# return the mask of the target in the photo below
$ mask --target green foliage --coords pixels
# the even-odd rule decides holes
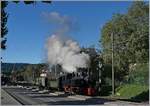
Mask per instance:
[[[107,22],[103,27],[101,33],[101,40],[100,42],[102,46],[104,62],[107,64],[111,64],[111,60],[112,46],[111,34],[113,33],[114,37],[114,64],[116,68],[115,72],[119,73],[121,73],[116,76],[120,77],[121,76],[122,77],[121,80],[125,79],[123,77],[127,75],[129,72],[129,65],[135,63],[143,63],[148,62],[149,52],[149,8],[147,3],[140,1],[136,1],[138,2],[133,2],[133,3],[126,14],[115,14],[110,21]]]
[[[102,87],[101,92],[102,90],[102,95],[108,95],[109,93],[109,91],[105,91],[106,89],[105,88],[109,86],[111,86],[112,79],[111,81],[112,78],[111,77],[112,73],[111,68],[112,70],[111,64],[104,64],[104,69],[101,74],[101,83]],[[103,88],[103,86],[104,86],[104,87]]]
[[[147,63],[143,63],[145,64],[137,64],[136,66],[132,67],[129,73],[128,80],[127,84],[128,83],[131,83],[143,85],[149,85],[149,64]]]
[[[33,4],[37,2],[35,1],[30,1],[24,0],[23,2],[28,5],[29,4]],[[47,3],[51,3],[51,1],[42,1],[40,2]],[[21,1],[12,1],[15,3],[19,3]]]
[[[101,89],[100,95],[103,96],[107,96],[111,95],[112,90],[112,86],[108,85],[103,85],[102,84]]]
[[[15,71],[23,71],[28,64],[24,63],[2,63],[1,66],[1,72],[3,73],[7,73],[8,72],[9,73],[10,72],[11,74],[12,70]]]
[[[136,96],[131,98],[132,101],[137,101],[141,102],[144,101],[148,101],[149,99],[149,90],[145,91],[144,91],[138,95],[136,95]]]
[[[138,100],[138,102],[141,98],[141,100],[145,98],[146,99],[148,98],[146,97],[142,97],[148,95],[149,88],[150,87],[141,85],[125,84],[127,85],[123,85],[118,88],[117,89],[116,96],[121,98],[124,99],[130,99],[135,101]]]
[[[47,69],[47,65],[45,64],[28,64],[30,65],[26,66],[25,70],[20,73],[21,74],[22,74],[25,80],[31,83],[35,83],[36,79],[39,78],[40,75],[43,69]]]
[[[43,69],[47,69],[48,67],[47,65],[42,63],[40,64],[33,64],[17,63],[2,63],[1,67],[2,71],[2,73],[8,76],[13,75],[17,76],[18,78],[19,79],[27,81],[31,83],[35,82],[36,78],[37,78],[39,77],[41,72]],[[22,79],[19,77],[23,77]],[[13,74],[12,72],[13,70]]]
[[[6,37],[5,36],[8,32],[8,30],[6,26],[8,15],[5,9],[7,8],[5,7],[9,4],[8,3],[7,1],[1,1],[1,38],[2,36],[1,43],[1,49],[5,49],[6,47],[5,43],[6,45]]]
[[[102,71],[102,77],[101,75],[102,81],[102,85],[107,85],[111,86],[112,82],[112,68],[111,64],[104,64],[104,71]],[[125,73],[121,71],[115,66],[114,65],[115,73],[115,85],[116,87],[120,85],[122,83],[120,81],[124,80],[123,77],[125,74]]]

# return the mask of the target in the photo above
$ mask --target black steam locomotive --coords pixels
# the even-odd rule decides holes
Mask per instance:
[[[57,88],[61,91],[64,91],[66,93],[76,94],[91,95],[95,95],[95,88],[91,86],[90,85],[88,77],[86,72],[77,72],[75,73],[70,73],[64,74],[60,76],[56,79],[55,80],[55,81],[53,80],[49,80],[49,83],[50,87]],[[55,86],[54,83],[54,81],[55,82]],[[52,84],[53,82],[53,86]]]
[[[56,69],[51,69],[51,71],[46,71],[48,72],[46,78],[45,76],[45,81],[43,81],[47,84],[43,84],[46,88],[50,89],[54,90],[52,89],[63,91],[67,93],[71,93],[87,95],[95,95],[95,92],[99,92],[100,84],[100,74],[101,70],[100,69],[96,70],[89,71],[92,69],[78,69],[78,71],[76,72],[71,73],[67,73],[63,72],[61,68],[59,69],[57,66],[57,72]],[[39,82],[43,82],[42,80]]]

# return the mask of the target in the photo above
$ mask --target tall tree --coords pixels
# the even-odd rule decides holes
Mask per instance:
[[[127,74],[129,69],[129,65],[135,63],[139,63],[148,62],[149,52],[149,8],[148,3],[140,1],[135,1],[137,2],[133,2],[133,3],[126,14],[115,14],[110,21],[109,21],[103,26],[101,35],[102,35],[100,42],[103,48],[103,56],[105,63],[111,63],[112,43],[111,36],[112,32],[114,36],[114,43],[113,41],[114,47],[114,63],[116,68],[118,69],[114,71],[120,71],[119,73],[123,74],[122,76],[126,75]]]

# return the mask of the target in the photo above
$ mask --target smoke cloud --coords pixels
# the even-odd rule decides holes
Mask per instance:
[[[77,24],[76,20],[65,15],[61,15],[57,12],[52,12],[48,13],[44,12],[43,14],[42,12],[43,16],[47,19],[46,20],[52,24],[53,24],[57,27],[54,33],[54,34],[59,35],[63,35],[67,34],[72,31],[79,29],[78,28],[76,24]]]
[[[77,71],[77,68],[84,68],[88,67],[89,61],[89,55],[83,52],[81,52],[81,50],[77,42],[76,42],[71,39],[67,38],[66,35],[71,31],[73,27],[73,23],[71,19],[70,18],[66,16],[61,16],[59,13],[55,12],[51,12],[53,13],[45,14],[46,17],[49,21],[50,22],[58,25],[59,27],[60,28],[56,29],[55,33],[48,38],[47,41],[46,45],[47,51],[48,61],[50,65],[56,65],[58,64],[62,66],[63,70],[63,71],[71,73]]]
[[[62,67],[64,71],[69,72],[73,72],[78,71],[75,69],[80,68],[84,68],[88,67],[89,57],[90,56],[86,54],[82,52],[81,54],[80,51],[81,51],[79,45],[74,41],[69,39],[64,41],[60,37],[56,35],[52,35],[52,36],[48,38],[47,46],[48,54],[48,60],[49,64],[56,65],[56,64],[60,64]]]

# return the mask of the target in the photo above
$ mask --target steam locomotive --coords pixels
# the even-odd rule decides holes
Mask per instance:
[[[88,88],[88,82],[83,78],[77,75],[79,74],[76,74],[76,76],[73,72],[72,74],[67,74],[60,77],[59,78],[59,86],[60,90],[62,90],[67,93],[74,93],[79,94],[83,93],[83,91],[87,86]]]
[[[48,76],[50,77],[45,77],[45,82],[44,86],[47,87],[51,89],[56,89],[60,91],[64,91],[66,93],[75,94],[90,95],[95,95],[95,88],[91,86],[90,85],[87,73],[86,71],[81,71],[83,72],[79,71],[81,72],[71,73],[67,73],[60,75],[56,77],[53,76],[55,75]]]

